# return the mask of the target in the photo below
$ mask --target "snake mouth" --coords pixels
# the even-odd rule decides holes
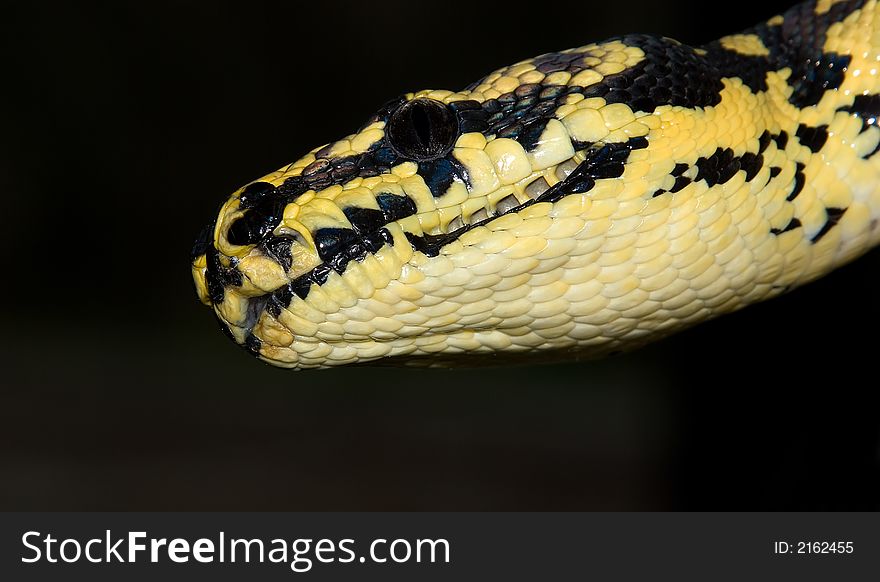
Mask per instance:
[[[207,273],[208,269],[208,254],[212,248],[212,239],[216,224],[216,220],[201,228],[193,244],[190,255],[191,263],[191,274],[196,293],[199,299],[203,304],[208,306],[212,305],[213,301],[212,297],[217,298],[218,294],[216,289],[209,290],[208,282],[210,278]]]
[[[630,151],[647,147],[647,139],[637,136],[624,142],[579,148],[574,159],[487,194],[480,208],[450,219],[443,229],[427,231],[421,227],[429,213],[417,212],[418,185],[428,188],[422,177],[414,174],[404,187],[385,183],[368,197],[355,186],[348,197],[330,201],[311,193],[295,204],[278,205],[270,188],[260,187],[261,199],[255,205],[246,197],[253,184],[232,197],[222,208],[216,221],[204,230],[194,246],[193,277],[202,303],[212,306],[225,332],[252,354],[279,366],[314,367],[313,361],[337,360],[341,362],[373,360],[387,355],[406,356],[410,349],[429,354],[436,349],[489,352],[500,349],[520,349],[509,339],[504,316],[489,315],[487,319],[464,304],[455,308],[464,321],[448,322],[452,309],[429,321],[397,304],[406,297],[411,277],[424,261],[443,260],[445,249],[484,229],[494,220],[529,209],[538,215],[553,203],[594,183],[595,179],[618,176]],[[392,297],[390,310],[381,298],[382,294]],[[268,212],[260,206],[270,204],[281,209]],[[426,314],[445,310],[427,305]],[[359,308],[358,301],[366,301],[370,308]],[[534,342],[547,343],[536,333]],[[525,342],[522,351],[534,347]]]
[[[251,333],[265,308],[271,292],[288,284],[290,280],[280,259],[269,250],[258,246],[250,250],[243,258],[231,257],[222,253],[213,245],[209,245],[199,254],[193,257],[191,267],[192,275],[197,294],[204,305],[211,306],[237,342],[242,344]],[[204,237],[200,235],[196,247]]]

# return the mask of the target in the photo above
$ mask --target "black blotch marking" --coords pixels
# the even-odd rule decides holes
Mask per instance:
[[[408,101],[405,95],[401,95],[391,99],[384,103],[373,117],[369,118],[363,127],[365,127],[377,121],[383,120],[387,121],[396,110]]]
[[[626,142],[626,146],[631,150],[644,149],[649,146],[649,142],[647,137],[642,136],[640,137],[634,137],[630,139]]]
[[[546,124],[569,92],[579,92],[581,88],[553,85],[526,84],[519,86],[516,90],[502,95],[483,104],[487,124],[486,135],[494,134],[498,137],[522,140],[526,146],[534,143]],[[526,135],[522,135],[525,130]]]
[[[763,166],[764,162],[763,155],[750,152],[746,152],[740,156],[735,156],[733,150],[729,148],[718,148],[711,156],[699,158],[696,162],[698,173],[694,181],[705,180],[709,187],[729,181],[738,171],[742,170],[746,172],[745,180],[749,181],[753,180]],[[673,192],[679,190],[689,183],[685,177],[679,177],[682,181],[681,185],[676,181],[676,188],[672,188]]]
[[[583,142],[575,140],[572,140],[573,149],[577,152],[578,151],[585,150],[591,148],[596,144],[593,142]]]
[[[332,265],[329,263],[323,263],[314,268],[310,273],[310,279],[319,285],[323,285],[329,277],[330,273],[334,270]]]
[[[811,239],[811,243],[816,243],[824,237],[839,221],[846,211],[846,208],[826,208],[826,212],[827,216],[826,221],[820,230]]]
[[[670,190],[671,193],[675,193],[681,190],[689,184],[691,183],[691,179],[685,176],[677,176],[674,184]]]
[[[266,296],[266,310],[276,318],[281,311],[289,306],[294,296],[304,299],[307,297],[312,284],[323,285],[332,271],[343,274],[349,262],[353,260],[361,261],[370,253],[375,253],[387,244],[393,244],[393,236],[385,227],[370,233],[361,238],[348,235],[334,236],[335,240],[346,239],[349,243],[337,245],[337,253],[328,260],[310,271],[301,275],[288,284],[274,291]],[[321,229],[320,231],[331,229]]]
[[[326,266],[340,274],[344,273],[348,264],[352,261],[363,261],[369,252],[375,252],[371,250],[374,246],[373,244],[368,244],[361,237],[357,237],[349,242],[334,256],[326,263]],[[319,266],[316,271],[321,268]]]
[[[625,103],[635,111],[653,112],[660,105],[676,105],[691,108],[717,105],[721,101],[720,93],[723,88],[719,67],[709,59],[696,53],[695,48],[661,37],[646,35],[626,35],[619,39],[628,46],[638,46],[646,55],[640,63],[620,73],[606,77],[599,83],[585,88],[582,93],[588,97],[604,97],[607,103]]]
[[[266,254],[272,258],[286,271],[290,269],[292,265],[292,258],[291,245],[295,239],[289,236],[283,235],[281,236],[273,236],[264,241],[261,246]]]
[[[740,158],[740,168],[746,172],[746,181],[752,181],[763,166],[763,156],[760,154],[754,154],[746,151]]]
[[[522,123],[514,122],[504,127],[497,132],[497,137],[501,138],[505,138],[517,140],[524,127]]]
[[[396,152],[391,147],[382,147],[384,148],[379,148],[374,151],[372,157],[376,165],[389,167],[395,164],[399,158]]]
[[[547,201],[554,202],[569,194],[586,192],[593,188],[597,179],[615,178],[621,176],[625,169],[625,163],[633,148],[630,145],[631,140],[627,142],[606,144],[600,147],[587,150],[585,159],[563,181],[558,183],[540,195],[534,200],[540,202]],[[635,141],[636,149],[643,147],[643,141]]]
[[[307,275],[299,277],[290,284],[291,291],[301,299],[305,299],[307,296],[311,285],[316,282],[312,277],[313,273],[309,272]]]
[[[632,150],[630,143],[634,141],[637,149],[643,147],[643,142],[640,137],[627,142],[606,144],[599,148],[588,151],[584,160],[564,181],[556,185],[561,190],[567,192],[585,177],[595,179],[619,177],[623,174],[626,162]],[[547,195],[546,191],[542,197]]]
[[[772,136],[768,130],[764,130],[764,131],[759,138],[759,149],[758,153],[760,154],[764,152],[767,148],[772,140]]]
[[[446,237],[442,235],[432,235],[426,234],[422,236],[418,236],[412,233],[406,232],[406,236],[413,248],[429,257],[433,257],[437,256],[442,245],[438,242]]]
[[[434,197],[439,197],[443,195],[451,185],[453,181],[457,178],[469,187],[470,185],[470,178],[465,167],[452,156],[432,161],[420,162],[418,168],[418,173],[423,179]]]
[[[367,247],[364,240],[354,230],[342,228],[321,228],[313,235],[319,256],[324,262],[311,271],[312,280],[322,285],[331,271],[342,274],[351,260],[363,260],[367,253]]]
[[[332,260],[345,248],[361,240],[354,230],[345,228],[320,228],[313,235],[317,252],[322,261],[327,262]]]
[[[639,47],[645,54],[645,58],[639,63],[618,74],[610,75],[590,87],[524,85],[509,93],[483,103],[483,110],[488,116],[486,134],[520,140],[525,144],[532,146],[542,127],[569,94],[580,93],[587,97],[603,97],[607,103],[624,103],[635,111],[653,112],[660,105],[677,105],[690,108],[718,105],[723,86],[717,64],[697,53],[696,49],[662,37],[647,35],[629,35],[618,38],[626,45]],[[551,53],[534,59],[535,67],[541,72],[566,71],[574,75],[589,67],[582,61],[589,55],[577,53]],[[480,80],[470,86],[478,86]]]
[[[800,220],[796,218],[792,218],[789,222],[784,228],[780,229],[771,229],[771,233],[775,235],[779,235],[786,232],[793,230],[802,226],[802,224]]]
[[[740,159],[735,157],[726,164],[719,168],[718,183],[725,183],[731,179],[740,169]]]
[[[516,139],[522,146],[526,152],[530,152],[534,150],[540,142],[540,138],[546,128],[549,118],[541,118],[523,127]]]
[[[483,110],[488,114],[486,135],[494,134],[498,137],[517,139],[529,125],[539,121],[523,139],[527,144],[533,142],[540,129],[553,115],[556,109],[564,103],[567,95],[574,93],[584,93],[584,88],[575,86],[526,84],[519,87],[515,90],[483,103]],[[588,67],[583,62],[584,54],[571,54],[554,53],[540,57],[535,60],[538,70],[566,70],[574,75]],[[596,85],[589,88],[591,96],[597,95],[604,96],[610,92],[614,92],[613,98],[626,98],[626,88],[631,81],[621,74],[610,76]],[[470,86],[474,87],[483,81],[478,81]],[[663,44],[662,39],[655,39],[658,43]]]
[[[244,347],[254,356],[258,356],[262,343],[252,332],[245,339]]]
[[[796,166],[796,170],[794,178],[795,180],[792,192],[787,197],[787,201],[794,201],[801,192],[805,184],[805,175],[803,172],[805,165],[797,161]]]
[[[488,99],[482,103],[482,107],[490,116],[500,112],[504,107],[499,103],[497,99]]]
[[[224,287],[217,276],[209,268],[205,275],[205,281],[209,299],[215,305],[221,303],[224,299],[225,295],[225,291]]]
[[[781,172],[782,168],[780,167],[775,166],[771,166],[770,169],[770,173],[771,179],[777,177]]]
[[[254,182],[244,188],[240,196],[239,206],[242,210],[250,208],[254,206],[264,198],[273,194],[276,189],[272,184],[265,182]]]
[[[652,194],[652,198],[655,197],[659,196],[667,192],[666,190],[662,189],[658,189]]]
[[[305,300],[312,284],[323,285],[332,271],[342,274],[351,260],[362,261],[368,253],[375,253],[387,244],[393,244],[393,237],[387,228],[381,228],[387,216],[391,217],[386,220],[395,220],[394,216],[407,216],[415,213],[415,205],[409,197],[389,194],[380,194],[377,199],[383,211],[368,209],[353,209],[357,210],[369,210],[369,213],[346,213],[355,230],[340,228],[329,228],[319,229],[313,236],[319,256],[324,262],[308,272],[301,275],[288,284],[266,295],[265,309],[276,318],[289,305],[295,295]],[[368,230],[361,232],[357,230],[358,225]],[[286,238],[288,251],[291,240]]]
[[[387,168],[381,168],[377,165],[373,156],[368,153],[362,153],[357,159],[358,176],[367,177],[377,176],[387,170]]]
[[[376,231],[363,235],[363,243],[366,250],[372,253],[377,253],[385,244],[393,244],[393,237],[387,228],[381,228]]]
[[[277,187],[274,196],[282,199],[284,205],[294,201],[301,195],[307,191],[309,187],[305,179],[301,176],[293,176],[285,180],[281,185]]]
[[[460,100],[448,104],[449,109],[458,114],[468,111],[477,111],[482,110],[482,104],[475,100]]]
[[[455,113],[458,122],[460,133],[479,132],[484,132],[488,127],[489,112],[483,108],[482,104],[474,100],[464,100],[451,103],[447,106]]]
[[[192,261],[200,256],[206,254],[208,249],[211,245],[216,222],[212,222],[201,229],[191,249],[190,257]]]
[[[279,317],[282,310],[288,307],[293,296],[292,282],[270,293],[266,305],[266,311],[275,318]]]
[[[788,142],[789,137],[787,131],[781,131],[778,135],[774,137],[774,141],[775,141],[779,150],[785,150]]]
[[[342,210],[351,224],[355,231],[362,235],[374,231],[378,229],[386,224],[385,216],[382,210],[356,207],[347,207]]]
[[[672,176],[677,177],[681,176],[684,172],[688,170],[690,166],[685,163],[676,163],[674,168],[671,173]]]
[[[799,65],[795,66],[788,82],[795,90],[789,98],[789,102],[800,108],[818,104],[825,92],[838,89],[845,77],[845,71],[851,60],[850,55],[841,55],[834,53],[823,53],[819,52],[800,61]]]
[[[827,125],[823,125],[812,127],[803,124],[799,124],[796,134],[801,144],[809,148],[814,153],[819,152],[826,142],[828,137]]]
[[[864,0],[848,0],[832,5],[826,14],[819,15],[815,14],[815,2],[804,2],[784,12],[782,24],[770,26],[763,22],[744,33],[757,35],[770,53],[765,57],[733,57],[734,65],[744,82],[754,90],[750,80],[763,72],[765,80],[768,70],[777,71],[787,67],[793,71],[786,82],[794,89],[788,101],[800,108],[817,104],[826,91],[837,89],[843,81],[845,70],[850,61],[850,56],[823,52],[828,28],[833,24],[841,21],[849,14],[862,6]],[[753,67],[755,71],[743,70],[744,67]]]
[[[416,214],[417,210],[416,204],[412,199],[405,195],[400,196],[387,193],[377,194],[376,201],[383,213],[386,222],[395,221]]]
[[[234,266],[226,267],[221,263],[219,253],[213,245],[210,245],[206,252],[206,256],[207,266],[205,276],[206,286],[210,300],[215,304],[222,303],[225,295],[225,286],[240,286],[243,281],[242,275]]]
[[[308,182],[299,176],[289,178],[280,186],[269,191],[262,186],[256,188],[263,193],[252,199],[252,205],[246,210],[244,215],[233,222],[227,231],[227,240],[234,245],[243,246],[257,244],[277,227],[281,220],[285,206],[297,198],[311,187]]]
[[[740,168],[740,163],[739,159],[735,157],[733,151],[729,148],[717,148],[715,152],[709,157],[701,157],[696,162],[698,169],[698,173],[694,181],[704,180],[709,187],[727,182]]]
[[[708,51],[707,59],[717,67],[718,74],[725,78],[739,78],[752,92],[757,93],[767,91],[767,73],[775,69],[774,65],[769,56],[745,55],[723,47],[719,41],[715,41],[703,47]]]
[[[861,119],[862,123],[861,133],[865,131],[872,126],[877,126],[877,120],[880,115],[880,94],[870,94],[868,95],[859,95],[855,97],[852,105],[839,108],[838,111],[843,111],[855,114]]]

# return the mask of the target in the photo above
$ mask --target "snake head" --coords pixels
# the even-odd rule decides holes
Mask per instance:
[[[648,126],[638,124],[630,107],[585,95],[584,83],[596,84],[604,76],[586,64],[610,56],[604,72],[620,72],[643,56],[641,50],[618,41],[550,55],[497,71],[462,92],[435,90],[410,93],[384,104],[356,133],[322,147],[233,193],[198,239],[193,250],[192,272],[200,300],[212,307],[223,328],[238,343],[269,363],[294,368],[319,367],[397,356],[525,351],[573,344],[526,328],[524,304],[533,306],[551,299],[553,292],[543,288],[526,302],[529,281],[545,256],[558,274],[559,255],[570,249],[586,222],[576,217],[584,203],[572,198],[565,211],[572,218],[557,223],[553,241],[538,236],[554,222],[554,204],[565,196],[590,190],[598,179],[620,176],[628,153],[647,146]]]
[[[552,113],[562,105],[584,98],[566,87],[523,82],[506,94],[494,89],[498,99],[476,98],[474,92],[426,91],[405,95],[384,105],[357,133],[313,151],[296,162],[236,191],[222,206],[215,221],[203,230],[193,248],[192,272],[199,299],[213,308],[223,328],[235,341],[271,363],[295,367],[361,360],[416,351],[416,342],[435,342],[460,328],[472,335],[472,326],[491,328],[494,324],[463,319],[459,327],[450,311],[437,320],[428,315],[436,306],[419,315],[416,301],[439,303],[456,295],[448,289],[431,299],[410,286],[425,275],[419,272],[466,236],[473,236],[496,218],[552,198],[552,184],[558,184],[573,172],[583,158],[575,150],[584,148]],[[489,290],[475,290],[482,298]]]
[[[322,147],[233,193],[194,245],[192,267],[196,290],[234,341],[270,364],[305,369],[404,356],[442,365],[463,355],[582,354],[594,356],[638,345],[700,321],[777,294],[864,250],[869,237],[852,235],[873,211],[863,199],[876,191],[877,169],[870,159],[877,151],[873,124],[851,119],[850,111],[865,116],[876,109],[874,81],[857,72],[875,66],[864,56],[832,56],[824,76],[793,74],[784,34],[806,16],[798,12],[698,50],[663,37],[634,35],[530,59],[495,72],[459,92],[431,90],[407,94],[384,105],[356,133]],[[858,179],[842,180],[828,161],[833,156]]]

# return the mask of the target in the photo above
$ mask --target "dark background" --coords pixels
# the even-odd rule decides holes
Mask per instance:
[[[634,353],[593,363],[450,371],[365,368],[293,373],[260,364],[223,337],[192,291],[187,257],[192,239],[230,191],[359,126],[384,100],[411,89],[462,87],[495,68],[538,54],[629,32],[655,32],[697,44],[740,29],[783,9],[786,2],[671,2],[416,3],[170,2],[20,6],[3,17],[0,158],[3,332],[0,336],[0,509],[232,509],[300,510],[473,509],[703,510],[880,509],[880,392],[877,388],[878,251],[792,294],[707,324]]]

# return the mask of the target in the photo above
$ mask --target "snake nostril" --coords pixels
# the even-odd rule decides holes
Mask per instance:
[[[256,243],[255,237],[258,233],[253,232],[248,221],[246,216],[235,220],[229,228],[226,237],[229,242],[234,245],[243,246]]]

